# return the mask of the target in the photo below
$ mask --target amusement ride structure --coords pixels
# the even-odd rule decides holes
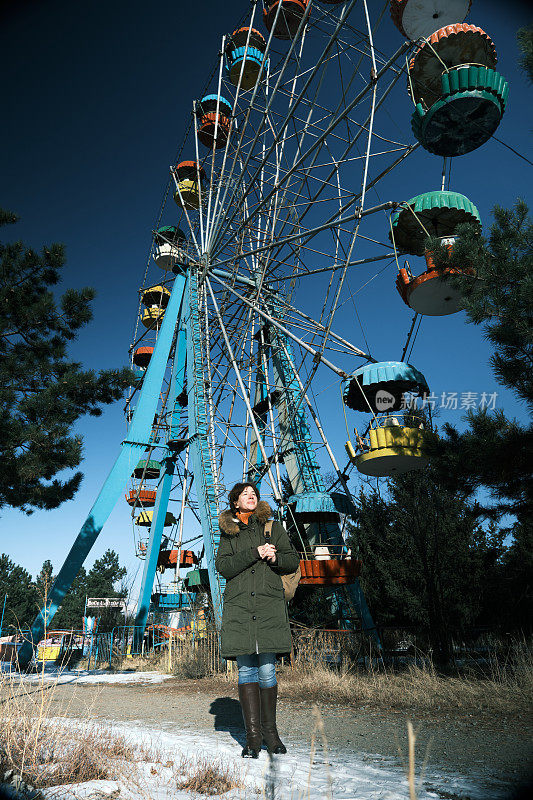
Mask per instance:
[[[226,506],[227,488],[237,480],[252,480],[270,497],[277,516],[289,525],[300,543],[302,584],[329,587],[332,603],[343,626],[359,626],[378,639],[358,581],[360,566],[345,544],[346,525],[355,508],[347,482],[353,467],[366,476],[383,477],[425,467],[424,438],[430,434],[427,423],[406,410],[406,398],[430,392],[424,374],[403,360],[419,315],[448,315],[460,309],[451,269],[437,268],[423,244],[429,235],[440,237],[451,250],[457,226],[466,221],[480,225],[478,210],[467,197],[444,188],[449,160],[476,149],[494,133],[505,110],[507,83],[495,69],[496,49],[484,30],[465,22],[470,0],[390,0],[391,17],[400,33],[397,51],[388,56],[376,44],[378,28],[391,22],[361,0],[253,0],[250,14],[223,37],[217,62],[203,95],[195,100],[181,153],[170,169],[170,180],[154,233],[130,355],[136,377],[126,404],[127,432],[117,458],[51,590],[48,607],[34,620],[33,641],[40,640],[45,618],[53,616],[125,487],[143,572],[135,623],[142,636],[150,610],[186,609],[200,590],[211,597],[213,622],[220,629],[225,582],[213,565],[219,541],[218,515]],[[397,290],[414,315],[401,361],[379,362],[336,327],[353,267],[374,261],[397,265]],[[371,206],[369,193],[418,147],[443,159],[442,184],[409,199],[398,197]],[[398,81],[405,81],[414,106],[411,141],[401,142],[386,110],[387,98]],[[328,430],[351,411],[359,412],[367,428],[346,441],[346,454],[335,455]],[[403,254],[425,258],[425,269],[417,275],[397,258]],[[379,214],[384,242],[371,237],[366,223]],[[200,531],[201,555],[193,552],[190,530]],[[357,259],[359,243],[376,247],[373,254]],[[21,652],[22,662],[32,654],[30,643]],[[165,586],[160,582],[165,570],[173,577]]]

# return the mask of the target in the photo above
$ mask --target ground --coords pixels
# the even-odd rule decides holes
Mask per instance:
[[[329,754],[341,762],[355,756],[369,765],[381,765],[386,768],[403,766],[407,749],[406,721],[410,718],[417,733],[416,755],[418,775],[426,760],[425,786],[438,797],[508,797],[512,789],[524,781],[532,764],[532,719],[525,714],[501,716],[469,711],[440,712],[400,711],[387,707],[365,707],[356,701],[350,706],[320,705]],[[244,740],[242,718],[235,684],[215,679],[189,680],[167,679],[160,683],[146,682],[155,678],[154,673],[147,673],[145,682],[130,683],[80,684],[76,681],[55,685],[49,713],[53,716],[67,713],[69,718],[92,718],[142,726],[165,734],[194,733],[217,737],[238,755]],[[313,709],[302,703],[289,702],[281,694],[278,706],[278,729],[289,750],[304,747],[308,753],[314,726]],[[471,792],[446,787],[446,775],[465,776],[474,788]]]

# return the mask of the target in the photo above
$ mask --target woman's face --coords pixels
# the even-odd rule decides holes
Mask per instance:
[[[256,508],[258,501],[257,495],[252,487],[247,486],[241,493],[238,498],[236,502],[236,506],[237,510],[246,511],[252,511]]]

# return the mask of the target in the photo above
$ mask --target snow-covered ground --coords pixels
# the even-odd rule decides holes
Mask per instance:
[[[168,766],[170,760],[177,766],[183,757],[192,766],[201,758],[211,764],[216,762],[228,765],[240,779],[244,786],[221,795],[226,800],[246,800],[257,797],[277,800],[408,800],[409,792],[405,774],[388,759],[381,756],[325,752],[318,741],[312,754],[311,746],[286,740],[288,751],[287,755],[269,757],[264,749],[257,760],[240,758],[241,747],[227,731],[209,733],[188,729],[178,733],[166,731],[164,721],[158,729],[135,723],[113,724],[111,729],[136,746],[142,746],[157,754],[157,760],[132,764],[128,772],[129,778],[92,782],[48,789],[42,793],[50,800],[134,800],[189,800],[200,795],[176,788],[175,767]],[[489,791],[476,782],[475,778],[436,772],[420,775],[421,766],[417,764],[418,800],[443,797],[474,800],[489,800],[506,796],[505,789]],[[65,719],[57,724],[69,724]]]
[[[133,670],[122,670],[114,672],[110,672],[104,669],[87,671],[88,670],[62,670],[53,665],[46,665],[44,671],[40,667],[38,673],[21,674],[15,671],[4,669],[4,677],[10,677],[14,680],[30,683],[51,682],[62,684],[68,683],[73,684],[120,683],[160,683],[174,676],[151,671],[141,672]]]
[[[157,754],[157,760],[152,762],[139,761],[131,764],[119,780],[96,781],[47,789],[42,793],[49,799],[82,800],[191,800],[191,792],[176,789],[176,767],[181,761],[193,765],[200,759],[225,764],[239,777],[243,786],[219,796],[229,800],[245,800],[256,797],[274,800],[408,800],[409,792],[405,774],[393,759],[379,755],[323,750],[318,734],[312,751],[311,743],[285,738],[288,754],[270,759],[266,751],[262,751],[258,760],[240,758],[241,748],[229,731],[205,732],[186,725],[180,733],[176,733],[175,724],[162,720],[157,729],[145,723],[104,723],[111,730],[122,736],[135,747],[144,747]],[[509,786],[503,785],[487,790],[486,780],[471,773],[468,777],[443,771],[422,771],[422,756],[417,753],[417,800],[443,797],[473,800],[496,800],[507,796]],[[36,674],[21,675],[12,671],[13,680],[35,683],[43,680],[60,683],[159,683],[172,676],[154,672],[139,672],[124,670],[112,673],[102,670],[93,671],[61,670],[51,666]],[[80,721],[60,719],[55,724],[80,726]],[[172,760],[174,766],[163,766]]]

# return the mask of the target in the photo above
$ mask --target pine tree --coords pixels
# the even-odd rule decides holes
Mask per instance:
[[[450,491],[488,489],[491,500],[484,511],[498,522],[507,513],[515,520],[505,532],[511,534],[514,542],[499,564],[500,579],[496,588],[498,603],[493,620],[508,629],[530,630],[533,613],[533,588],[531,584],[531,556],[527,550],[533,540],[533,423],[523,424],[507,418],[501,409],[490,414],[485,408],[466,414],[467,429],[462,433],[448,423],[443,428],[443,436],[427,448],[442,485]],[[472,268],[476,274],[459,276],[455,280],[463,295],[467,321],[483,327],[484,336],[495,347],[490,363],[497,380],[515,393],[532,414],[533,408],[533,226],[526,204],[519,200],[511,211],[495,207],[495,220],[487,242],[468,226],[457,229],[458,240],[450,255],[432,239],[426,245],[435,252],[437,264]]]
[[[100,597],[122,597],[123,593],[119,590],[115,589],[115,584],[122,580],[126,575],[126,568],[120,566],[118,554],[114,551],[108,549],[101,558],[97,559],[88,574],[87,579],[87,590],[91,596]]]
[[[390,479],[386,499],[374,491],[367,493],[362,491],[358,499],[358,512],[350,539],[352,550],[363,562],[361,584],[375,621],[379,624],[416,627],[426,633],[437,661],[446,662],[449,658],[451,638],[473,623],[481,607],[484,533],[477,521],[478,510],[465,496],[443,490],[436,473],[430,468],[423,471],[412,471]]]
[[[130,370],[84,371],[79,363],[68,360],[67,347],[76,337],[80,329],[92,319],[91,302],[95,294],[92,289],[67,290],[57,303],[52,290],[60,281],[65,258],[63,245],[54,244],[38,253],[19,242],[0,244],[0,411],[3,420],[0,429],[0,507],[11,506],[30,513],[35,509],[53,509],[73,497],[80,485],[83,473],[79,472],[64,480],[56,477],[62,470],[76,468],[82,459],[82,438],[72,434],[72,427],[83,414],[100,415],[102,406],[120,398],[131,378]],[[0,225],[15,223],[16,215],[0,210]]]
[[[533,633],[533,525],[517,522],[512,529],[513,542],[504,555],[501,573],[501,581],[497,588],[498,608],[498,620],[504,632],[519,631],[525,635]]]
[[[397,601],[397,597],[401,592],[401,576],[406,568],[403,559],[404,548],[402,543],[395,549],[390,546],[389,539],[393,532],[392,517],[388,504],[377,490],[365,491],[361,489],[357,502],[357,514],[354,524],[349,524],[350,535],[348,543],[351,548],[353,557],[362,560],[363,564],[360,581],[367,603],[372,612],[374,621],[379,625],[409,626],[411,621]]]
[[[520,60],[520,64],[526,73],[531,83],[533,83],[533,26],[530,26],[519,29],[517,33],[517,37],[519,48],[522,53]]]
[[[127,592],[122,585],[117,590],[116,585],[126,577],[126,569],[120,566],[118,554],[114,551],[108,549],[101,558],[96,559],[92,567],[88,572],[82,567],[71,587],[67,593],[60,608],[54,617],[53,624],[55,629],[81,629],[87,597],[108,598],[121,598],[126,597]],[[119,609],[108,609],[101,612],[89,609],[88,613],[99,617],[98,632],[105,632],[122,623],[123,618]]]
[[[22,567],[16,564],[5,554],[0,554],[0,616],[2,609],[5,595],[8,594],[2,628],[3,635],[14,634],[27,628],[33,620],[38,609],[38,600],[37,593],[30,574]]]
[[[484,337],[495,347],[490,363],[498,382],[512,390],[531,412],[533,408],[533,223],[529,217],[527,206],[519,200],[513,210],[494,208],[495,221],[487,242],[466,225],[457,231],[458,239],[451,256],[432,239],[427,244],[436,254],[437,263],[472,267],[476,275],[456,277],[464,298],[463,302],[468,322],[483,326]],[[489,490],[494,500],[493,514],[512,513],[523,523],[533,524],[533,480],[531,454],[533,450],[533,425],[523,425],[514,420],[509,420],[501,410],[490,414],[485,408],[467,413],[468,430],[461,434],[449,423],[443,427],[444,436],[430,450],[443,480],[450,488],[468,485],[471,490],[483,486]]]
[[[84,567],[82,566],[71,586],[64,598],[60,608],[54,616],[51,624],[55,630],[81,630],[85,608],[86,598],[88,594],[87,587],[87,573]]]
[[[44,561],[40,571],[35,580],[35,585],[38,596],[43,605],[49,594],[54,581],[53,570],[53,566],[51,561],[48,559]]]
[[[87,595],[91,597],[125,598],[127,593],[123,586],[116,588],[116,584],[124,579],[127,572],[126,568],[120,566],[118,554],[114,551],[108,549],[101,558],[96,560],[93,566],[87,575],[86,586]],[[119,609],[107,609],[101,613],[98,628],[100,632],[110,630],[117,625],[122,623],[124,618]]]

